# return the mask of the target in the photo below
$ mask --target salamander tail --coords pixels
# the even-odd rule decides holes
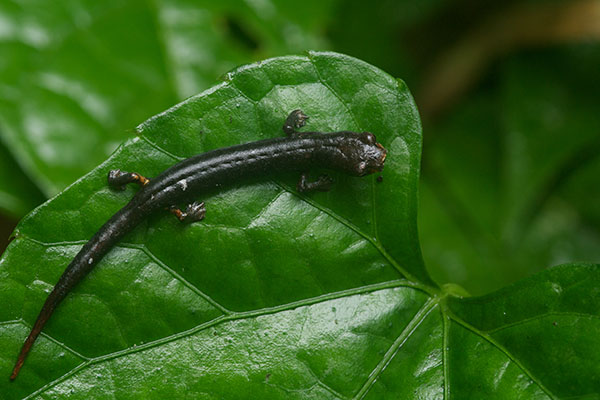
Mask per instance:
[[[60,300],[54,290],[47,299],[31,331],[23,344],[16,363],[11,374],[10,379],[11,381],[15,380],[30,350],[40,333],[46,323]]]

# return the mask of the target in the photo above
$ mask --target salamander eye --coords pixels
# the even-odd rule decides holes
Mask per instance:
[[[363,132],[361,136],[361,141],[363,141],[363,143],[372,145],[376,144],[376,136],[369,132]]]

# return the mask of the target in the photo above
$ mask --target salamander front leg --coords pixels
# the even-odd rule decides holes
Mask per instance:
[[[189,223],[196,222],[202,220],[205,216],[206,210],[204,202],[193,202],[187,206],[185,212],[180,209],[173,207],[169,208],[169,211],[173,214],[182,222]]]
[[[132,183],[137,183],[142,186],[143,186],[149,183],[149,179],[146,178],[139,174],[135,173],[131,173],[122,171],[118,169],[113,170],[109,171],[108,176],[108,183],[112,188],[120,191],[125,190],[127,184]]]
[[[327,175],[321,175],[316,181],[310,182],[308,180],[308,173],[303,173],[300,178],[297,184],[297,189],[299,192],[320,191],[324,192],[329,191],[334,181]]]
[[[298,109],[291,112],[286,119],[283,126],[283,130],[288,136],[297,133],[297,129],[299,129],[305,125],[309,117],[303,113],[301,109]]]

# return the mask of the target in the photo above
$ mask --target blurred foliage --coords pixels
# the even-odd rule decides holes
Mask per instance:
[[[488,4],[471,0],[409,2],[385,0],[372,4],[357,0],[304,1],[301,6],[286,1],[200,1],[55,2],[3,0],[0,4],[0,132],[1,141],[0,208],[9,215],[22,216],[35,205],[58,192],[106,158],[140,121],[211,85],[222,74],[237,65],[272,56],[303,52],[307,49],[332,49],[363,59],[406,81],[419,102],[421,90],[431,78],[431,67],[444,60],[439,56],[473,33],[482,34],[478,26],[519,2]],[[424,115],[424,144],[419,219],[421,243],[427,268],[437,281],[459,283],[472,293],[485,293],[551,265],[574,260],[598,261],[600,254],[600,226],[598,134],[598,72],[600,65],[599,44],[584,37],[560,44],[550,41],[528,47],[512,48],[490,60],[463,96],[452,100],[439,115]],[[526,2],[536,7],[552,2],[540,0]]]
[[[494,75],[489,77],[485,85],[429,130],[431,138],[424,152],[424,161],[421,221],[422,244],[429,266],[439,265],[431,271],[443,272],[436,277],[441,280],[461,283],[474,293],[490,291],[548,266],[575,260],[600,260],[600,237],[599,226],[593,216],[600,210],[598,199],[598,156],[600,152],[600,96],[600,85],[592,78],[600,64],[600,47],[584,45],[533,51],[513,55],[497,66]]]
[[[0,204],[2,204],[2,210],[10,216],[19,217],[25,214],[44,201],[45,199],[39,188],[35,186],[21,170],[9,151],[0,143]]]
[[[106,158],[128,135],[124,132],[147,118],[185,98],[209,87],[218,77],[237,65],[274,55],[295,53],[307,48],[323,48],[325,41],[317,34],[329,9],[329,1],[307,1],[305,11],[297,10],[288,2],[198,1],[124,1],[83,2],[60,1],[49,3],[45,1],[16,2],[3,0],[0,4],[0,53],[5,55],[0,63],[0,127],[3,140],[25,172],[46,196],[52,196]],[[13,212],[19,211],[10,204],[4,203],[0,206]]]

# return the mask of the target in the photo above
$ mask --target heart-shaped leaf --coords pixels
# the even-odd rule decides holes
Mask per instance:
[[[356,59],[333,53],[311,53],[306,57],[283,57],[240,68],[227,75],[225,82],[148,120],[139,127],[139,137],[121,146],[106,162],[28,216],[17,228],[16,238],[0,261],[0,344],[2,349],[0,372],[8,377],[20,346],[46,295],[75,253],[108,217],[130,200],[135,188],[117,193],[106,188],[106,173],[115,167],[152,177],[181,158],[212,149],[278,135],[288,111],[299,108],[310,115],[308,130],[369,130],[389,151],[381,182],[374,176],[359,178],[334,175],[336,183],[331,192],[302,195],[293,190],[297,177],[287,175],[202,196],[208,207],[206,220],[186,227],[166,213],[157,213],[129,234],[57,308],[16,381],[0,380],[0,392],[10,399],[31,395],[35,398],[255,398],[259,399],[388,398],[557,398],[598,392],[598,294],[600,271],[596,266],[563,266],[486,297],[462,299],[454,287],[437,288],[429,279],[421,261],[416,228],[416,195],[421,141],[419,117],[406,86],[377,69]]]

